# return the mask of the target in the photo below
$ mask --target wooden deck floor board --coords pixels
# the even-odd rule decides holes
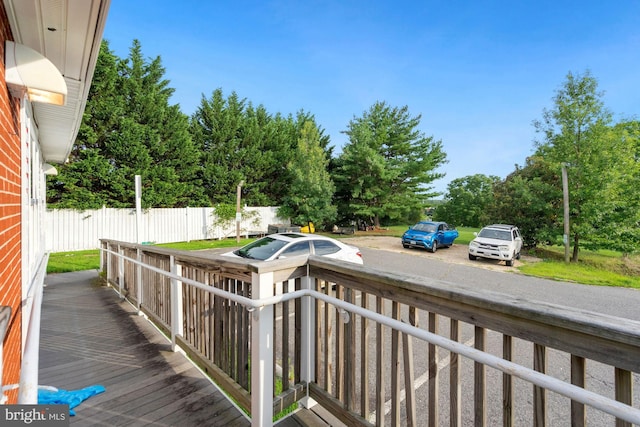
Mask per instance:
[[[229,425],[229,420],[241,418],[239,425],[247,426],[251,424],[204,375],[191,364],[183,354],[171,352],[169,342],[127,303],[121,301],[112,289],[91,284],[96,272],[82,272],[85,274],[55,275],[47,277],[42,309],[39,383],[69,390],[74,390],[97,384],[105,385],[105,393],[91,397],[75,408],[77,415],[70,418],[72,424],[83,425]],[[184,422],[174,424],[165,422],[163,414]],[[191,419],[207,420],[206,424],[191,424]]]
[[[75,390],[98,384],[105,386],[105,392],[89,398],[75,408],[76,416],[70,418],[71,424],[85,426],[204,426],[249,427],[251,422],[182,353],[172,351],[167,339],[130,305],[120,299],[112,289],[98,284],[96,271],[47,276],[42,305],[39,384],[71,390]],[[295,415],[278,423],[278,427],[287,427],[314,424],[302,421]],[[306,411],[307,419],[311,411]]]

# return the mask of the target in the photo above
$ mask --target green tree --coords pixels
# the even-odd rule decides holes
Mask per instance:
[[[237,205],[222,203],[215,206],[215,210],[211,215],[213,219],[212,225],[208,230],[213,234],[220,232],[219,240],[221,240],[231,235],[236,234],[237,230]],[[260,227],[260,215],[258,210],[249,210],[245,208],[241,208],[240,213],[241,217],[240,228],[240,234],[245,233],[256,227]]]
[[[562,206],[562,194],[560,177],[554,167],[539,156],[529,156],[524,167],[519,167],[502,181],[495,184],[493,188],[493,200],[487,211],[491,222],[513,224],[518,226],[522,234],[525,247],[534,247],[541,243],[551,244],[560,243],[556,241],[557,236],[562,234],[562,216],[557,216]]]
[[[176,105],[168,105],[173,91],[163,76],[165,71],[158,56],[153,61],[144,60],[140,43],[134,39],[128,59],[120,60],[109,49],[107,41],[103,42],[81,127],[67,165],[61,167],[59,175],[50,181],[49,203],[52,207],[86,209],[103,206],[122,207],[134,206],[135,200],[134,176],[141,175],[143,187],[142,196],[142,207],[175,207],[199,205],[205,202],[198,179],[199,154],[190,137],[187,118]]]
[[[317,228],[324,228],[332,224],[336,216],[336,207],[332,205],[332,199],[335,188],[328,171],[328,160],[320,142],[321,134],[314,122],[309,120],[305,122],[302,128],[293,160],[289,163],[288,168],[291,175],[291,181],[289,189],[278,211],[278,216],[291,218],[292,223],[296,224],[305,225],[310,222],[314,223]]]
[[[289,181],[287,166],[293,155],[297,138],[296,124],[292,117],[284,118],[280,115],[271,116],[263,106],[254,107],[250,102],[233,92],[226,99],[221,89],[216,89],[209,99],[202,97],[200,105],[191,118],[190,127],[194,140],[202,153],[201,162],[201,172],[204,191],[213,204],[232,203],[235,198],[235,188],[242,179],[246,182],[242,189],[242,197],[246,204],[269,206],[279,205],[287,190]]]
[[[635,120],[620,122],[610,129],[606,138],[611,140],[606,146],[613,152],[603,153],[606,162],[604,166],[611,169],[605,172],[610,181],[604,183],[602,193],[607,200],[602,203],[604,207],[594,219],[592,225],[595,231],[590,237],[585,247],[592,248],[608,248],[618,250],[626,254],[639,251],[640,233],[640,187],[640,122]]]
[[[447,222],[458,226],[481,227],[490,221],[488,210],[493,201],[493,195],[494,187],[501,179],[496,176],[488,176],[481,174],[476,174],[452,180],[447,187],[447,192],[444,197],[444,201],[435,211],[434,219]]]
[[[601,242],[607,238],[603,235],[602,218],[613,218],[622,196],[620,190],[626,185],[621,177],[628,172],[625,156],[629,155],[627,150],[620,150],[624,143],[619,136],[619,132],[614,132],[611,127],[612,115],[604,106],[602,99],[603,95],[598,89],[597,81],[588,71],[582,75],[567,74],[567,79],[562,88],[558,90],[554,99],[554,109],[544,110],[542,120],[533,122],[537,132],[543,135],[542,141],[537,141],[537,154],[545,158],[555,169],[559,175],[562,163],[568,165],[568,174],[570,209],[570,240],[573,246],[572,262],[578,262],[580,245],[584,244],[592,248],[599,247]]]
[[[333,168],[333,176],[337,189],[337,197],[336,202],[341,210],[341,218],[373,220],[375,226],[380,226],[381,218],[393,221],[404,220],[424,210],[429,198],[437,195],[429,184],[445,175],[434,171],[446,161],[446,155],[442,150],[442,142],[426,136],[418,130],[421,116],[411,117],[406,106],[400,108],[388,106],[385,102],[377,102],[362,116],[351,120],[345,133],[349,139]]]

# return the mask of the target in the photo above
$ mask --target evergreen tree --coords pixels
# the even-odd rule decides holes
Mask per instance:
[[[245,203],[254,205],[279,206],[288,194],[292,177],[287,169],[295,153],[297,142],[300,137],[304,123],[312,122],[318,131],[318,140],[325,157],[329,158],[331,151],[327,147],[329,139],[316,124],[313,116],[302,111],[295,116],[284,117],[280,114],[270,115],[262,105],[255,107],[245,99],[239,97],[234,91],[225,99],[222,89],[218,88],[214,91],[209,99],[202,97],[200,105],[191,118],[190,127],[194,140],[202,153],[201,162],[201,173],[204,191],[213,204],[234,202],[238,182],[243,181],[242,198]]]
[[[51,207],[84,209],[99,208],[103,205],[111,207],[129,207],[135,204],[134,175],[141,175],[143,207],[169,207],[196,206],[206,203],[197,179],[199,153],[195,147],[188,132],[188,120],[175,105],[169,105],[169,99],[173,91],[163,76],[165,71],[159,57],[150,62],[143,58],[140,42],[134,40],[128,60],[120,60],[110,51],[106,40],[102,45],[81,128],[71,154],[69,164],[61,167],[59,175],[50,182],[49,202]]]
[[[375,226],[380,226],[381,219],[396,221],[406,219],[425,209],[429,198],[438,195],[432,191],[431,182],[445,175],[434,171],[446,161],[446,155],[442,150],[442,142],[426,136],[417,129],[420,122],[420,116],[411,117],[406,106],[401,108],[391,107],[383,102],[377,102],[361,117],[352,119],[345,132],[350,138],[334,165],[333,176],[337,189],[337,197],[336,202],[341,210],[340,217],[344,220],[372,220]]]

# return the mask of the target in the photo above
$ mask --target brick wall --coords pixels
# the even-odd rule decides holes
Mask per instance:
[[[0,305],[11,305],[12,314],[8,332],[4,342],[3,365],[4,363],[2,385],[15,384],[19,382],[21,359],[21,265],[21,189],[20,185],[21,171],[21,148],[19,134],[19,101],[8,94],[5,82],[4,52],[5,40],[13,39],[7,18],[4,3],[0,3],[0,55],[1,59],[0,74],[0,141]],[[4,393],[9,399],[7,403],[17,403],[17,389]]]

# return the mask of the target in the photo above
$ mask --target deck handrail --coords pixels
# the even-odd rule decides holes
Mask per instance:
[[[4,393],[3,380],[4,361],[3,357],[4,351],[4,341],[8,328],[9,323],[11,316],[11,306],[0,306],[0,404],[4,404],[7,398]]]
[[[40,260],[36,274],[30,285],[26,299],[22,302],[24,312],[29,313],[28,322],[28,328],[24,345],[20,374],[20,379],[18,397],[18,404],[37,404],[37,397],[39,372],[40,322],[44,280],[49,257],[49,253],[47,251]]]
[[[576,401],[598,409],[627,422],[640,424],[640,410],[633,407],[555,378],[538,371],[531,369],[480,350],[438,335],[354,304],[312,289],[303,289],[265,298],[253,299],[214,287],[169,271],[146,264],[138,259],[126,256],[121,253],[102,247],[103,252],[112,254],[133,264],[155,272],[173,280],[182,282],[201,290],[240,304],[252,312],[257,309],[307,297],[330,304],[341,309],[343,313],[352,313],[398,331],[468,358],[474,361],[522,379],[541,388],[552,391]],[[304,264],[306,269],[305,275],[309,276],[309,263],[322,265],[327,263],[316,257],[311,257],[308,263],[306,259],[293,261]],[[250,265],[251,270],[264,272],[278,269],[274,264],[266,265],[259,263]],[[170,250],[166,253],[177,254]],[[245,267],[247,262],[241,262]],[[609,317],[601,316],[605,320]]]

